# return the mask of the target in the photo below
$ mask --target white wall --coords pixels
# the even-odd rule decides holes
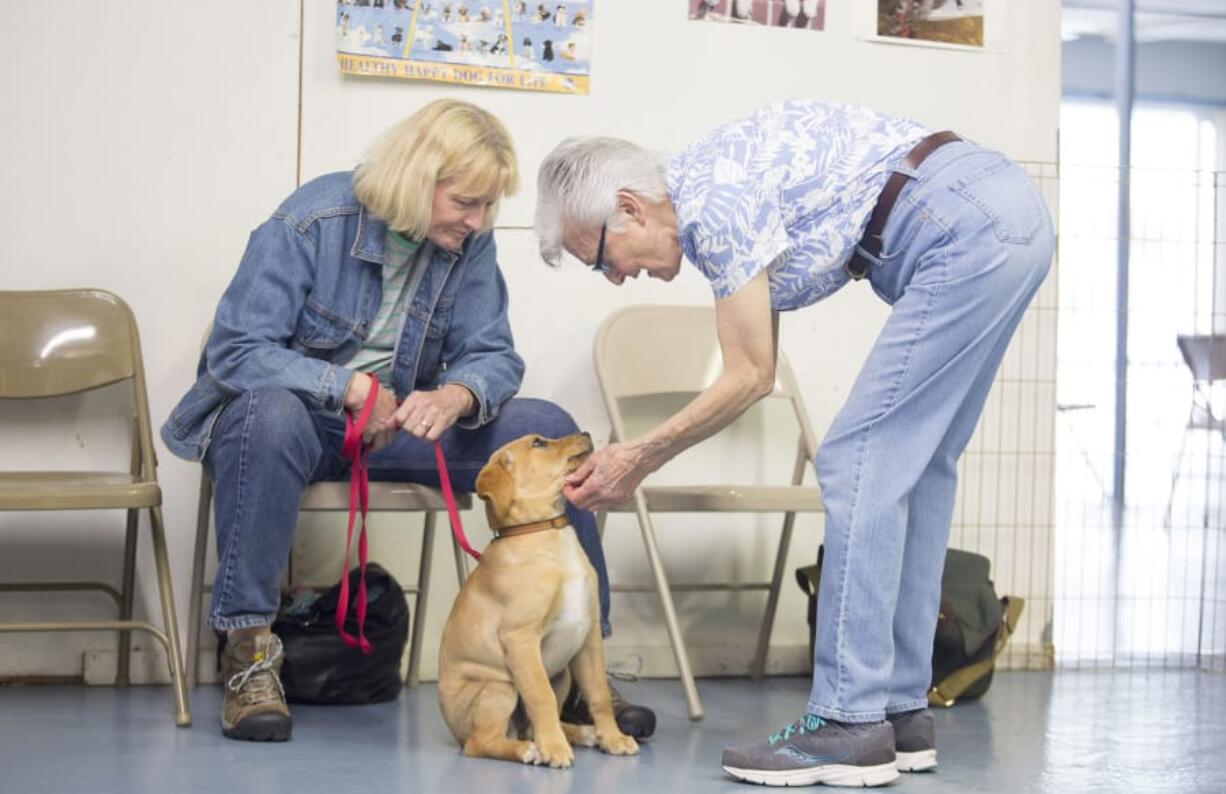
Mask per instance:
[[[8,115],[0,164],[0,222],[9,241],[0,287],[26,289],[89,285],[113,289],[131,302],[143,331],[153,413],[160,421],[189,383],[202,329],[238,260],[247,235],[293,186],[298,155],[303,179],[354,164],[377,132],[435,97],[456,96],[480,103],[505,119],[520,148],[524,187],[504,208],[497,238],[512,297],[512,324],[529,367],[523,393],[559,401],[600,439],[608,433],[590,367],[591,338],[601,317],[631,302],[705,303],[710,294],[698,275],[687,273],[671,285],[634,283],[617,291],[579,267],[554,271],[539,263],[530,225],[536,167],[544,153],[565,135],[591,132],[621,135],[673,152],[707,127],[776,98],[799,96],[862,103],[914,117],[937,129],[951,128],[1026,161],[1054,163],[1059,94],[1059,12],[1056,2],[1006,4],[1007,43],[999,51],[976,53],[879,45],[858,40],[852,32],[851,3],[830,0],[825,34],[688,22],[683,2],[603,0],[596,7],[591,96],[559,96],[341,76],[334,63],[332,2],[306,0],[303,19],[296,2],[164,4],[77,1],[44,8],[24,3],[9,10],[0,40],[9,62],[0,100]],[[785,317],[782,345],[799,373],[819,435],[827,427],[885,315],[885,308],[861,286],[852,286],[822,305]],[[0,582],[35,576],[117,576],[120,537],[122,517],[96,516],[97,532],[54,532],[71,524],[59,516],[0,516]],[[664,556],[678,582],[728,574],[757,577],[769,573],[775,522],[669,519],[661,527]],[[66,407],[80,417],[69,431],[54,430],[26,406],[0,405],[5,469],[41,458],[48,469],[123,464],[124,452],[105,449],[120,437],[86,418],[96,403],[73,401]],[[700,673],[744,670],[761,596],[679,596],[677,605]],[[669,674],[671,661],[653,597],[615,595],[611,666]],[[114,648],[113,636],[0,636],[0,675],[79,675],[82,650]],[[198,468],[160,452],[180,621],[185,619]],[[615,579],[644,581],[645,573],[637,530],[629,517],[610,517],[606,546]],[[789,579],[776,634],[778,668],[803,670],[804,609]],[[455,589],[447,544],[440,544],[423,660],[432,675],[439,633]],[[327,580],[336,576],[335,556],[320,552],[320,535],[335,536],[338,527],[313,518],[300,529],[296,560],[300,576]],[[405,521],[376,520],[373,547],[411,582],[415,552],[398,547]],[[63,600],[7,598],[0,605],[0,616],[65,615]],[[800,521],[790,568],[813,559],[821,521]],[[965,546],[983,545],[978,519],[963,506],[958,524]],[[790,469],[790,440],[750,468]],[[1021,488],[1042,490],[1048,476],[1038,464],[1021,473]],[[464,516],[470,537],[487,537],[479,510]],[[158,604],[148,576],[141,577],[145,613]],[[1041,509],[1026,531],[1042,536],[1050,522]],[[301,149],[296,151],[299,76],[302,84]],[[686,466],[713,466],[707,453],[692,452]],[[1012,552],[1005,546],[997,558],[998,569],[1010,570]],[[1036,413],[1031,439],[1051,434]],[[1036,361],[1052,352],[1035,341]],[[1022,332],[1040,338],[1037,321]]]

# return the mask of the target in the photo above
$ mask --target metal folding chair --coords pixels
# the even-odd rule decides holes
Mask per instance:
[[[405,594],[414,596],[406,686],[416,687],[419,682],[421,651],[427,605],[436,521],[439,512],[446,514],[446,506],[440,490],[416,484],[372,481],[369,485],[368,511],[372,512],[425,513],[417,583],[403,588]],[[188,683],[194,687],[198,680],[200,634],[203,629],[201,617],[203,596],[213,588],[203,582],[207,552],[213,490],[211,481],[202,470],[191,585],[191,599],[189,612],[188,663]],[[348,509],[349,487],[347,482],[319,482],[306,487],[300,501],[299,511],[328,511],[346,514]],[[457,578],[462,586],[467,573],[464,553],[453,537],[452,542],[455,555]],[[457,509],[466,511],[471,505],[471,495],[456,493]],[[343,540],[343,531],[337,534]]]
[[[95,591],[105,593],[116,602],[120,619],[107,621],[0,623],[0,632],[119,631],[116,686],[129,684],[131,630],[148,631],[166,651],[175,703],[175,720],[179,726],[191,725],[161,506],[163,498],[158,480],[139,335],[131,310],[117,295],[101,290],[82,289],[56,291],[0,292],[0,399],[41,399],[86,392],[127,381],[131,388],[134,411],[121,419],[133,427],[130,471],[0,471],[0,510],[17,511],[123,509],[127,514],[121,589],[100,582],[28,582],[0,585],[0,592]],[[138,517],[141,510],[149,511],[156,577],[161,604],[163,628],[133,618]]]
[[[655,591],[659,596],[691,719],[701,719],[702,708],[674,608],[672,590],[699,591],[766,590],[768,596],[750,674],[757,678],[763,675],[796,513],[822,512],[823,507],[817,485],[801,486],[806,465],[812,465],[818,446],[791,368],[782,352],[778,358],[775,387],[769,398],[788,400],[797,425],[797,450],[791,482],[785,485],[737,485],[707,484],[652,486],[650,480],[636,490],[631,501],[610,508],[611,512],[635,512],[654,582],[652,586],[611,586],[617,592]],[[696,395],[719,375],[722,365],[713,309],[702,307],[665,306],[633,306],[618,311],[605,320],[597,334],[594,351],[595,367],[611,427],[611,441],[628,440],[625,402],[637,397]],[[731,582],[670,585],[657,544],[653,513],[784,513],[783,525],[771,579],[765,582]]]

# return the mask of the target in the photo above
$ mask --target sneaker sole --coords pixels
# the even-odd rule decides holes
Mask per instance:
[[[828,765],[810,768],[790,770],[763,770],[741,769],[724,765],[723,769],[737,780],[768,786],[805,786],[819,784],[834,786],[863,787],[881,786],[897,780],[900,776],[896,763],[891,763],[874,766]]]
[[[920,772],[934,769],[937,765],[937,753],[935,749],[929,749],[915,752],[896,752],[897,766],[900,772]]]

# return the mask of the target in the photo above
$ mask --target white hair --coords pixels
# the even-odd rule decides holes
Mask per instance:
[[[624,139],[606,137],[572,137],[561,142],[544,159],[538,173],[538,188],[535,224],[542,258],[551,265],[559,266],[563,249],[563,235],[569,230],[593,231],[606,222],[613,229],[618,229],[617,208],[617,192],[625,190],[653,203],[667,199],[667,184],[664,158]]]

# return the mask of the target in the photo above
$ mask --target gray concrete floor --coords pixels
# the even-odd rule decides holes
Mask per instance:
[[[724,777],[718,762],[723,746],[759,738],[794,719],[807,699],[807,679],[778,678],[757,682],[737,678],[699,681],[707,717],[691,724],[676,681],[641,681],[621,687],[629,698],[654,705],[660,718],[657,735],[636,758],[609,758],[594,750],[579,750],[573,770],[558,771],[462,757],[441,719],[433,685],[406,692],[398,702],[366,707],[295,707],[295,739],[282,745],[247,744],[223,739],[218,731],[219,689],[203,686],[192,693],[194,728],[173,727],[170,692],[167,688],[0,687],[0,793],[9,794],[76,792],[346,792],[633,792],[637,794],[751,790]],[[894,791],[1052,792],[1226,792],[1226,675],[1183,671],[1001,673],[985,699],[936,712],[940,766],[937,772],[903,776]]]

